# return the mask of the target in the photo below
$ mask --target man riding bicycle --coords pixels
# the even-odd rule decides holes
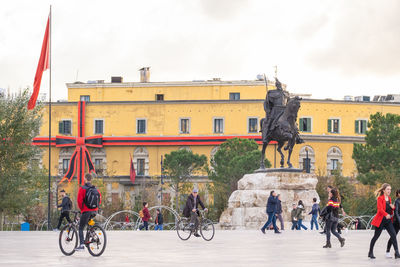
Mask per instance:
[[[74,250],[79,251],[83,251],[85,246],[84,245],[85,241],[84,238],[83,231],[86,226],[91,218],[93,218],[96,214],[99,206],[101,202],[101,195],[99,190],[95,186],[91,184],[92,180],[92,176],[90,173],[85,175],[85,185],[80,187],[78,193],[77,200],[78,206],[81,211],[81,215],[79,225],[79,235],[80,245]]]
[[[190,225],[195,227],[195,231],[194,236],[199,237],[198,230],[199,222],[198,218],[199,214],[198,207],[199,203],[200,205],[204,211],[208,211],[205,207],[198,194],[198,189],[194,188],[191,194],[188,196],[185,207],[183,211],[183,215],[188,218],[189,216],[190,218]]]

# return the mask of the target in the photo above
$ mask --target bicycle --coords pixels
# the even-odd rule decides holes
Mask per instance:
[[[200,234],[204,240],[209,241],[213,239],[215,232],[214,224],[211,220],[206,218],[204,210],[199,210],[200,214],[199,219],[199,226]],[[176,229],[178,236],[180,239],[185,241],[189,239],[192,234],[196,232],[195,226],[194,225],[190,225],[190,218],[183,217],[176,224]]]
[[[93,218],[96,215],[93,215],[89,220],[87,227],[85,239],[84,243],[88,250],[91,255],[96,257],[102,255],[106,247],[107,239],[105,230],[99,225],[94,222]],[[75,249],[78,245],[78,239],[79,220],[78,215],[82,212],[78,211],[71,211],[71,213],[74,213],[74,218],[72,222],[64,226],[60,232],[59,239],[59,245],[63,255],[70,256],[75,253]]]

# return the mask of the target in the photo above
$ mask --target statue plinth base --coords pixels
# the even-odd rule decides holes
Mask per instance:
[[[263,173],[280,172],[290,172],[301,173],[305,171],[303,169],[293,168],[265,168],[263,169],[258,169],[253,172],[256,173]]]
[[[228,208],[221,214],[220,221],[220,227],[223,229],[258,229],[262,227],[267,220],[266,207],[267,201],[271,191],[273,190],[281,195],[282,207],[283,212],[282,215],[286,222],[290,221],[290,213],[292,209],[292,203],[302,199],[307,213],[311,210],[312,200],[315,196],[319,202],[319,197],[315,189],[318,181],[316,175],[302,172],[283,172],[279,169],[273,172],[259,172],[251,174],[246,174],[243,178],[238,181],[238,190],[234,191],[231,195],[228,202]],[[286,228],[289,229],[290,225],[286,225]]]

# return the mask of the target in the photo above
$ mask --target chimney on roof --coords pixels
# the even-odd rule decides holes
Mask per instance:
[[[141,83],[145,83],[150,82],[150,67],[144,67],[140,69],[139,68],[140,74],[140,81]]]
[[[123,81],[123,77],[119,76],[112,76],[111,79],[111,83],[122,83]]]

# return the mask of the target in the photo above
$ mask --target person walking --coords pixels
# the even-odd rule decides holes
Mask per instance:
[[[312,215],[311,222],[311,230],[313,230],[313,224],[315,224],[315,227],[317,231],[318,229],[318,221],[317,219],[321,211],[320,210],[319,204],[317,202],[317,198],[313,198],[313,204],[311,212],[310,211],[309,215],[311,214]]]
[[[368,257],[372,259],[376,259],[373,253],[373,250],[375,243],[381,234],[384,228],[389,233],[391,242],[395,250],[395,259],[400,258],[400,255],[398,249],[398,245],[396,237],[396,233],[392,221],[392,217],[393,211],[395,207],[391,202],[390,194],[391,192],[391,186],[385,182],[376,192],[377,202],[377,212],[371,224],[375,226],[375,230],[373,238],[371,239],[369,252]]]
[[[280,194],[278,194],[277,197],[277,209],[276,216],[277,218],[280,222],[280,226],[281,226],[280,230],[284,230],[284,223],[282,215],[282,207]]]
[[[330,191],[333,189],[334,189],[334,187],[330,185],[328,185],[326,189],[326,190],[329,196]],[[343,216],[347,215],[346,214],[341,204],[340,205],[340,211],[341,211]],[[320,232],[320,234],[326,234],[326,223],[325,226],[323,230],[323,231]],[[338,192],[338,196],[340,197],[340,193],[339,193],[338,189],[335,190]],[[325,219],[326,218],[322,217],[323,221],[325,221]],[[329,202],[329,198],[328,196],[328,200]]]
[[[395,210],[394,209],[393,223],[394,229],[397,237],[397,235],[400,229],[400,189],[399,189],[397,190],[396,191],[396,198],[394,206]],[[390,251],[392,245],[392,241],[390,238],[387,245],[386,257],[391,258]]]
[[[71,208],[72,208],[72,202],[68,195],[66,193],[64,189],[63,188],[60,192],[60,193],[62,197],[62,202],[61,204],[57,206],[57,208],[61,208],[61,213],[57,227],[54,229],[52,230],[57,231],[59,230],[61,225],[64,218],[70,223],[72,223],[72,221],[69,216]]]
[[[163,216],[159,208],[158,210],[157,208],[156,212],[155,225],[155,229],[153,230],[163,230]]]
[[[302,224],[304,217],[303,213],[305,209],[302,200],[299,200],[296,210],[297,210],[297,212],[296,216],[298,220],[297,225],[297,230],[301,230],[302,227],[305,230],[307,230],[307,228],[306,226]]]
[[[152,218],[149,212],[148,208],[148,204],[147,202],[143,202],[143,207],[142,211],[143,215],[142,219],[143,223],[144,224],[139,227],[139,230],[141,230],[145,228],[146,232],[148,229],[148,221],[152,219]]]
[[[337,227],[339,219],[340,200],[338,195],[338,191],[336,189],[332,189],[329,193],[329,200],[327,204],[326,211],[326,228],[325,226],[326,232],[326,245],[323,246],[323,248],[331,248],[331,243],[330,241],[331,233],[338,238],[339,242],[340,240],[341,247],[343,247],[345,243],[345,239],[341,237],[337,231]]]
[[[268,219],[264,226],[261,229],[262,233],[265,234],[265,229],[268,228],[271,223],[273,224],[274,232],[278,234],[282,232],[279,232],[276,225],[276,219],[277,205],[278,199],[277,201],[276,193],[275,191],[271,191],[267,203],[266,213],[268,214]]]
[[[291,230],[292,230],[296,229],[297,231],[297,211],[296,207],[297,209],[297,205],[298,204],[294,203],[292,205],[291,217],[292,225]]]

